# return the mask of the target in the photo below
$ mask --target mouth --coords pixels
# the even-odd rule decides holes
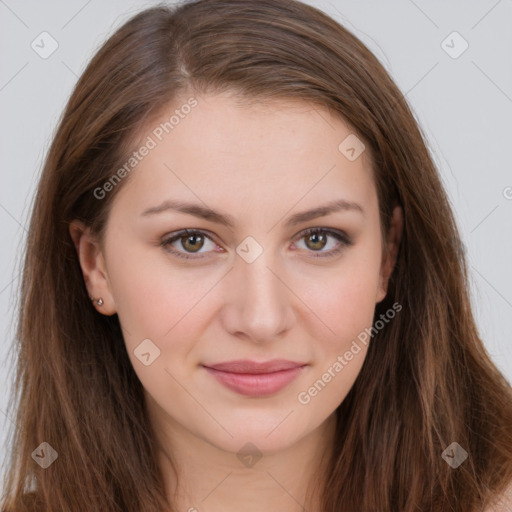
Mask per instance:
[[[202,365],[209,374],[226,387],[231,390],[245,396],[260,397],[272,395],[282,390],[298,376],[308,364],[282,360],[277,360],[262,362],[261,363],[244,360],[240,360],[212,365]]]

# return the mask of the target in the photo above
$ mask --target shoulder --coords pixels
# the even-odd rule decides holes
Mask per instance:
[[[512,512],[512,481],[504,492],[496,498],[496,500],[487,508],[486,508],[484,512]]]

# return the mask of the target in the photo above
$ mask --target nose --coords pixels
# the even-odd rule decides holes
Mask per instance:
[[[269,250],[265,250],[253,263],[248,263],[242,258],[237,256],[234,263],[234,267],[228,275],[228,280],[225,284],[226,288],[226,301],[223,307],[222,321],[226,330],[231,334],[241,338],[245,338],[259,344],[269,343],[283,336],[292,326],[296,319],[293,304],[294,295],[287,285],[285,280]]]

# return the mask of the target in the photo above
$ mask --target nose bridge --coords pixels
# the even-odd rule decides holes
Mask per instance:
[[[247,238],[237,248],[237,253],[232,274],[228,304],[229,311],[227,328],[232,334],[243,333],[253,340],[261,342],[270,341],[290,327],[293,319],[292,306],[290,302],[290,292],[281,280],[279,275],[280,263],[272,250],[264,248],[253,239]]]

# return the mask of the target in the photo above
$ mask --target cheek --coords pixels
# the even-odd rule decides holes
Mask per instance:
[[[210,293],[223,274],[206,269],[180,269],[169,261],[155,248],[139,248],[122,255],[112,252],[109,258],[109,270],[110,286],[116,305],[117,313],[124,332],[125,342],[131,358],[134,351],[144,339],[150,339],[164,356],[171,350],[174,358],[184,356],[191,349],[190,340],[197,339],[211,308]],[[159,357],[159,362],[163,362],[164,357]]]
[[[149,261],[150,255],[144,259],[141,254],[133,252],[124,258],[111,258],[111,289],[114,297],[127,351],[133,367],[144,388],[160,404],[165,404],[171,395],[178,405],[189,408],[190,405],[183,396],[181,385],[186,385],[190,376],[187,372],[188,368],[183,364],[199,335],[201,318],[207,317],[204,307],[208,301],[200,301],[212,286],[212,278],[196,279],[191,283],[186,274],[166,264],[165,259]]]
[[[315,364],[309,377],[297,396],[298,402],[308,411],[316,410],[320,417],[335,410],[348,394],[359,374],[365,359],[371,338],[368,334],[372,325],[375,306],[375,298],[377,278],[374,264],[362,265],[351,265],[351,272],[340,271],[335,278],[331,279],[328,287],[311,287],[308,297],[310,307],[328,328],[322,329],[327,335],[316,334],[314,351],[315,357]]]
[[[313,312],[323,323],[329,329],[323,329],[328,335],[318,339],[325,339],[325,346],[330,352],[341,349],[366,328],[371,326],[375,308],[379,279],[380,259],[370,253],[366,256],[361,252],[355,253],[342,263],[339,268],[331,273],[328,280],[308,280],[307,304]]]
[[[115,302],[118,315],[121,323],[132,336],[158,337],[165,325],[171,326],[173,312],[179,301],[180,294],[176,292],[179,286],[170,285],[169,281],[159,268],[154,266],[147,260],[143,264],[143,258],[138,258],[136,253],[132,253],[122,258],[112,257],[110,264],[110,286]]]

